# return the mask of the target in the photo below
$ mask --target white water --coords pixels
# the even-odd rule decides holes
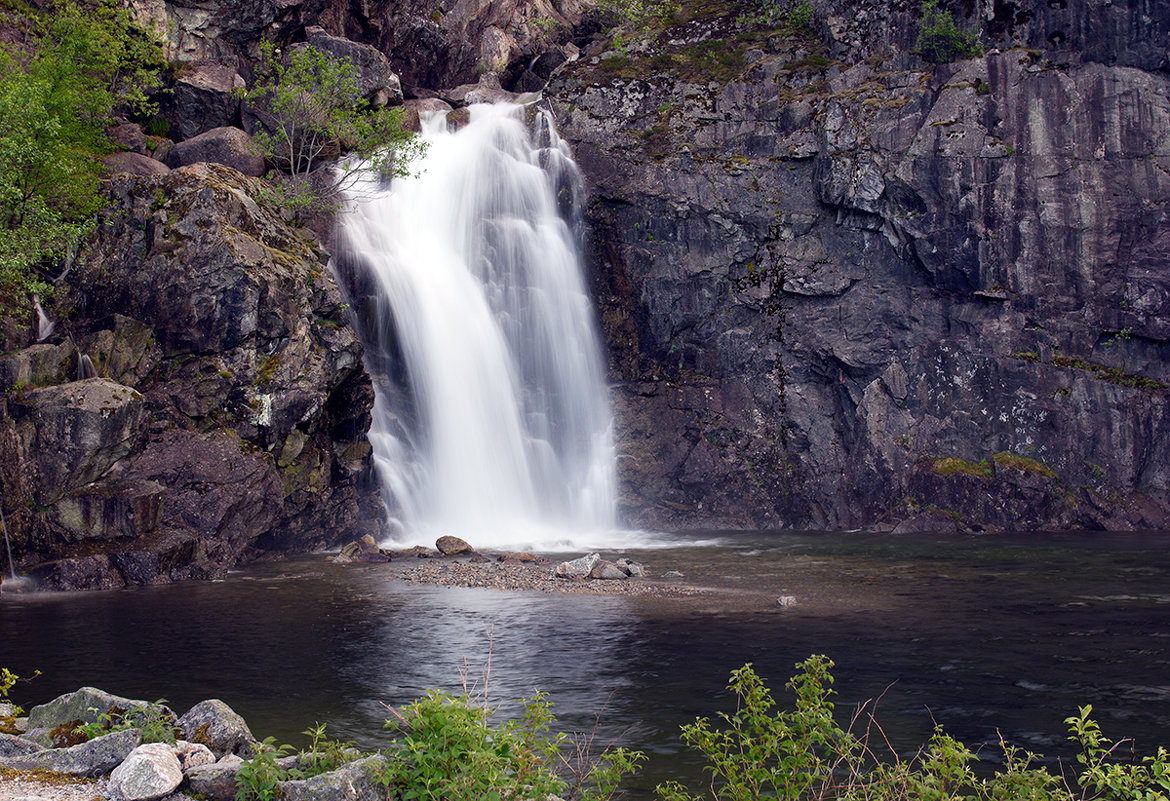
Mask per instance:
[[[41,304],[38,296],[34,295],[33,298],[34,306],[37,317],[37,324],[36,337],[38,342],[44,341],[51,335],[55,327],[55,323],[52,322],[45,312]]]
[[[475,105],[468,125],[451,134],[442,115],[424,120],[425,156],[415,165],[416,177],[395,180],[387,192],[365,187],[343,217],[340,270],[370,271],[356,307],[380,319],[360,321],[367,338],[367,363],[378,393],[371,439],[388,506],[399,511],[396,540],[432,544],[436,535],[457,534],[478,547],[527,547],[543,549],[605,543],[614,529],[615,479],[612,422],[591,306],[583,287],[576,235],[558,209],[558,201],[570,212],[580,187],[579,173],[547,117],[540,115],[535,135],[526,130],[522,106]]]

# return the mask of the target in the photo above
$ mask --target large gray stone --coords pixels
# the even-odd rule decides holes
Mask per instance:
[[[279,788],[285,801],[380,801],[385,798],[386,790],[375,778],[386,763],[386,756],[375,755],[349,764],[336,770],[303,780],[280,782]]]
[[[27,755],[45,750],[45,746],[39,744],[21,736],[0,732],[0,757],[7,757]]]
[[[96,776],[108,773],[120,764],[140,744],[141,738],[138,729],[127,729],[102,736],[71,747],[60,749],[48,749],[18,756],[0,757],[0,766],[20,770],[39,770],[83,776]]]
[[[183,782],[183,773],[179,762],[171,746],[165,743],[151,743],[137,746],[110,775],[109,792],[122,801],[153,801],[174,791]]]
[[[148,711],[153,705],[148,702],[120,697],[93,687],[83,687],[76,691],[64,694],[49,702],[33,707],[29,712],[29,728],[41,728],[52,729],[69,722],[97,723],[101,717],[112,713],[119,714],[133,710]]]
[[[243,718],[220,699],[209,699],[199,702],[180,718],[178,724],[185,740],[206,746],[218,759],[230,753],[249,759],[254,753],[256,741]]]
[[[227,754],[212,764],[197,766],[187,769],[185,773],[188,788],[192,793],[219,801],[234,801],[237,791],[237,776],[243,761],[240,757],[233,754]]]

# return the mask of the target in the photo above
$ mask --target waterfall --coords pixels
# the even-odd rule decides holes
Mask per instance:
[[[38,296],[33,294],[33,300],[35,312],[37,317],[36,334],[36,338],[38,342],[45,341],[53,332],[55,325],[46,314]]]
[[[546,113],[537,112],[535,132],[529,132],[521,105],[472,105],[468,125],[450,132],[443,114],[423,119],[423,135],[429,146],[412,177],[395,179],[387,190],[368,184],[355,194],[341,219],[339,256],[334,266],[351,287],[377,395],[371,439],[387,505],[399,514],[400,540],[426,542],[441,534],[456,534],[478,547],[542,547],[590,541],[614,528],[615,480],[612,421],[591,305],[584,289],[574,216],[581,184],[577,169]]]

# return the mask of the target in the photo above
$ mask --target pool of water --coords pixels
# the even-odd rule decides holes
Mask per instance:
[[[180,713],[202,698],[220,697],[244,716],[257,736],[303,744],[299,731],[324,721],[333,735],[372,747],[384,741],[385,704],[401,705],[431,687],[484,686],[491,700],[506,704],[539,689],[549,694],[565,729],[590,729],[597,721],[606,738],[627,730],[627,744],[652,753],[641,788],[666,778],[697,778],[700,762],[678,742],[678,726],[725,706],[728,672],[750,661],[779,693],[797,661],[822,652],[836,662],[838,709],[844,718],[859,703],[878,698],[877,716],[897,749],[911,752],[927,738],[935,721],[969,745],[997,742],[998,732],[1033,751],[1068,757],[1063,719],[1089,702],[1107,735],[1136,738],[1139,752],[1170,741],[1170,534],[1053,534],[953,537],[773,532],[705,535],[703,548],[684,544],[629,552],[655,575],[678,569],[683,582],[712,590],[697,599],[659,600],[633,597],[509,592],[414,585],[397,579],[397,565],[334,565],[316,557],[258,566],[221,581],[92,593],[0,597],[1,664],[22,675],[43,674],[12,692],[27,707],[86,684],[145,700],[164,698]],[[775,602],[780,595],[796,597],[796,605],[784,609]]]

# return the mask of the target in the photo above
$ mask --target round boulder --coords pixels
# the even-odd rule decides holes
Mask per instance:
[[[465,541],[457,537],[449,535],[438,537],[435,544],[436,549],[445,555],[450,556],[474,552],[474,550],[471,545]]]
[[[248,176],[259,177],[265,174],[265,158],[253,149],[250,136],[241,129],[227,126],[210,129],[194,137],[174,145],[168,156],[171,167],[186,166],[202,162],[216,163],[231,167]]]
[[[183,780],[183,773],[178,759],[170,746],[164,743],[151,743],[142,745],[132,751],[122,763],[111,772],[109,789],[113,797],[129,801],[152,801],[167,795],[174,791]]]
[[[228,754],[235,754],[248,759],[254,754],[256,741],[243,718],[222,701],[217,699],[210,699],[199,702],[178,720],[178,726],[187,741],[204,745],[218,758]]]

